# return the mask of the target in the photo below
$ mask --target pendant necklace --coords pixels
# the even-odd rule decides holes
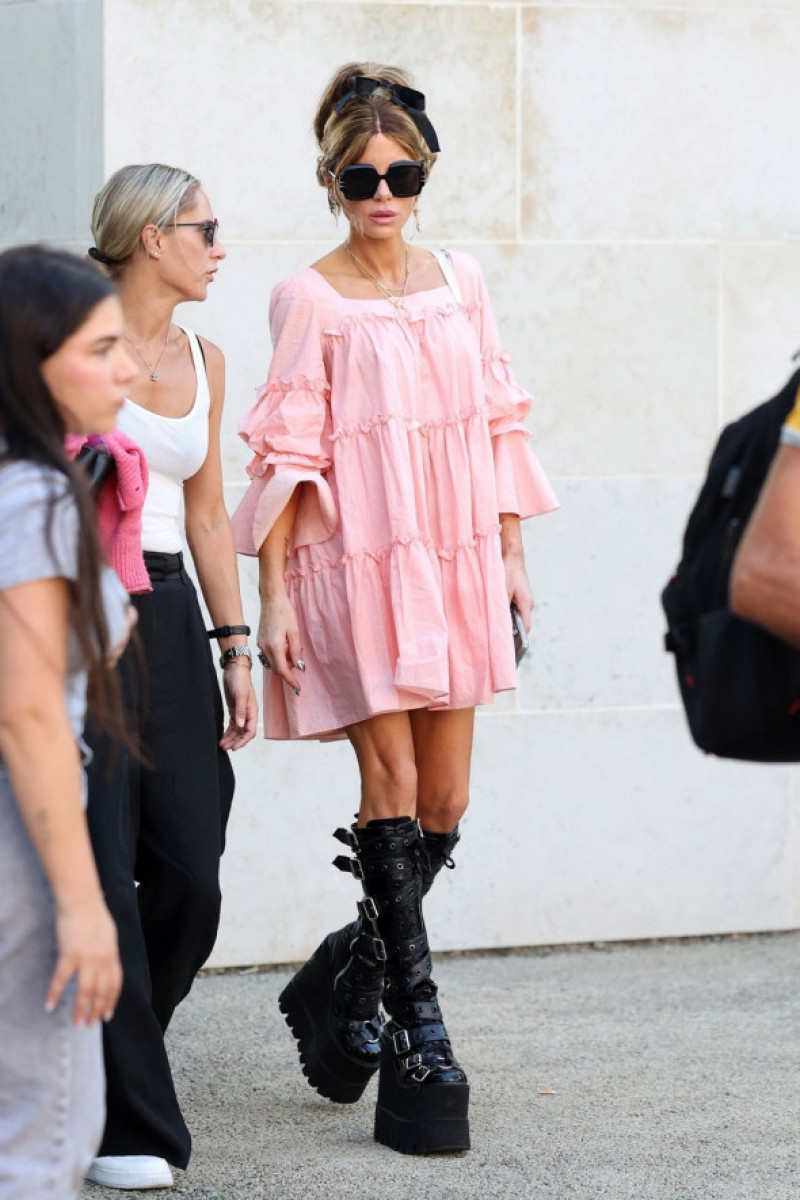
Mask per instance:
[[[344,241],[343,246],[356,267],[380,292],[384,297],[397,308],[405,308],[406,291],[410,274],[410,266],[408,248],[405,248],[404,257],[404,263],[405,271],[403,283],[400,288],[392,288],[382,280],[370,272],[353,252],[348,241]]]
[[[168,325],[164,344],[158,357],[155,364],[151,365],[142,352],[126,331],[124,335],[126,339],[147,368],[151,381],[158,382],[158,368],[169,343],[170,326]]]

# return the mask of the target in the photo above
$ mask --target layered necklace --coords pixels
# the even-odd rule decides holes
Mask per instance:
[[[163,346],[155,364],[150,364],[140,349],[126,331],[124,335],[126,339],[147,368],[151,381],[158,382],[158,368],[163,358],[169,343],[170,326],[168,324],[166,335]]]
[[[343,245],[350,258],[361,274],[371,282],[385,298],[397,308],[405,308],[406,292],[410,274],[410,265],[408,249],[406,246],[404,253],[404,278],[401,288],[392,287],[383,280],[369,271],[352,250],[348,241],[344,241]]]

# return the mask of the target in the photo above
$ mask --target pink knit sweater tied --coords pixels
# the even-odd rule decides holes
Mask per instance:
[[[144,454],[138,445],[123,432],[116,430],[104,435],[100,440],[113,457],[115,469],[103,484],[97,503],[98,528],[101,545],[106,560],[115,571],[128,592],[132,594],[151,592],[152,586],[144,561],[141,544],[142,510],[148,486],[148,467]],[[68,458],[73,460],[86,443],[97,444],[97,438],[80,435],[68,435],[64,442]]]

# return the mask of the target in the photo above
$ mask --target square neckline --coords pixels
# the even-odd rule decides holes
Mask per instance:
[[[400,310],[400,305],[396,305],[384,297],[379,296],[374,298],[362,297],[349,297],[344,295],[319,271],[313,266],[305,267],[305,272],[310,272],[321,281],[333,295],[343,302],[359,304],[389,304],[392,309]],[[447,280],[433,288],[422,289],[414,292],[406,293],[405,301],[417,296],[425,296],[445,289],[455,299]]]

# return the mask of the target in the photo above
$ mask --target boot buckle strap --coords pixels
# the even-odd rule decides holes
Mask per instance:
[[[379,911],[376,903],[373,897],[368,896],[358,901],[357,906],[360,916],[364,922],[371,923],[378,919]]]
[[[431,1073],[430,1068],[425,1065],[420,1054],[416,1053],[407,1057],[401,1064],[402,1068],[407,1075],[416,1082],[423,1082]]]
[[[357,880],[364,880],[364,873],[363,868],[360,862],[357,858],[348,858],[343,855],[338,855],[333,861],[333,865],[344,872],[350,872]]]
[[[358,844],[355,832],[352,827],[345,828],[340,826],[334,831],[333,835],[337,840],[356,851]]]
[[[411,1048],[411,1041],[407,1030],[403,1029],[399,1029],[393,1035],[393,1046],[395,1054],[399,1056],[407,1053]]]
[[[387,953],[384,941],[378,937],[372,938],[373,948],[373,953],[376,960],[381,963],[385,963],[387,960]]]

